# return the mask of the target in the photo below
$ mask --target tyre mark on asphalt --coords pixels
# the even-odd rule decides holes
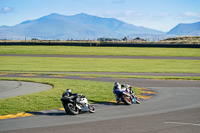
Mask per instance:
[[[11,90],[19,88],[21,85],[22,87],[22,83],[19,81],[14,81],[18,84],[17,85],[11,88],[5,88],[5,87],[0,85],[0,92],[2,92],[6,90]],[[6,82],[5,80],[4,82]],[[3,81],[2,80],[2,82],[3,82]]]

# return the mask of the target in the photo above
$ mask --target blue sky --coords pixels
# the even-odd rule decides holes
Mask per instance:
[[[40,18],[40,17],[48,15],[52,13],[56,13],[64,15],[73,15],[81,13],[84,13],[101,17],[111,18],[115,18],[128,23],[133,24],[137,26],[143,26],[145,27],[163,31],[168,31],[178,24],[181,23],[192,23],[200,21],[200,0],[0,0],[0,26],[4,25],[13,26],[27,20],[32,20]]]

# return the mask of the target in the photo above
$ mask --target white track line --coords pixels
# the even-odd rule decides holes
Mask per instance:
[[[200,124],[187,123],[175,122],[165,122],[165,124],[173,124],[186,125],[199,126],[200,126]]]

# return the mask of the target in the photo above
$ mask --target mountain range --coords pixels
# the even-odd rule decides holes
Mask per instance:
[[[141,26],[137,26],[123,22],[114,18],[103,18],[86,14],[83,13],[71,16],[67,16],[54,13],[51,14],[38,19],[25,21],[21,23],[14,26],[0,26],[0,39],[20,39],[29,38],[52,39],[61,39],[65,40],[72,39],[82,39],[86,40],[91,39],[96,39],[101,37],[112,38],[118,38],[120,39],[126,36],[134,37],[138,37],[157,36],[162,35],[160,36],[166,35],[166,33],[159,31],[147,28]],[[194,25],[192,24],[189,26],[185,24],[180,24],[168,32],[167,35],[172,35],[170,34],[177,35],[191,34],[199,35],[200,27],[200,22],[194,24],[196,28],[190,28]]]
[[[169,31],[167,34],[173,34],[179,36],[200,36],[200,22],[196,22],[196,23],[185,24],[183,23],[179,24]]]

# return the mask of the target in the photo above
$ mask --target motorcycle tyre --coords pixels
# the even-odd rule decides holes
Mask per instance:
[[[66,113],[67,115],[68,113],[65,106],[66,104],[63,102],[62,102],[64,109]]]
[[[94,106],[90,105],[88,105],[88,108],[90,113],[94,113],[96,109]]]
[[[140,104],[142,102],[140,100],[136,100],[136,104]]]
[[[140,104],[141,103],[140,99],[136,97],[136,104]]]
[[[136,101],[137,104],[140,104],[140,101]]]
[[[69,103],[65,104],[65,108],[64,106],[66,113],[68,113],[72,115],[76,115],[79,114],[79,110],[76,106],[75,109],[77,110],[73,110],[70,108],[74,106],[73,103]]]
[[[129,100],[130,98],[129,102],[126,98],[125,99],[126,95],[122,95],[121,98],[122,101],[127,105],[131,105],[132,103],[132,101],[130,97]]]

